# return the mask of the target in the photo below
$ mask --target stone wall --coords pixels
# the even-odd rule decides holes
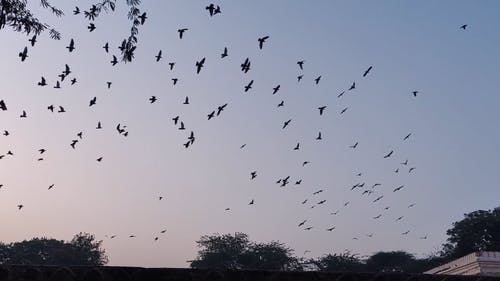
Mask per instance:
[[[500,278],[471,276],[455,276],[415,274],[381,273],[334,273],[312,272],[279,272],[257,271],[221,271],[186,269],[152,268],[122,267],[80,267],[22,266],[0,266],[0,281],[102,281],[140,281],[144,280],[165,281],[324,281],[328,280],[337,281],[490,281],[500,281]]]

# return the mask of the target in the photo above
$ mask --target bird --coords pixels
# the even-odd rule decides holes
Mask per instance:
[[[246,144],[244,144],[240,146],[240,149],[244,149],[242,148],[246,147]]]
[[[249,205],[253,205],[254,203],[254,199],[252,199],[249,203]]]
[[[403,140],[404,140],[404,141],[409,139],[409,138],[412,134],[413,133],[409,133],[409,134],[405,136]]]
[[[102,129],[102,126],[100,121],[98,121],[98,123],[96,129]]]
[[[467,30],[465,29],[469,26],[466,24],[465,24],[461,26],[460,25],[460,29]]]
[[[322,140],[322,133],[320,132],[318,132],[318,137],[317,135],[316,140]]]
[[[263,36],[265,37],[258,38],[259,45],[259,49],[262,49],[263,47],[264,41],[265,43],[268,38],[269,40],[269,36]]]
[[[66,112],[63,106],[59,106],[59,108],[58,113],[62,113]]]
[[[402,189],[403,187],[404,189],[404,185],[401,185],[399,186],[392,191],[395,192],[396,192]]]
[[[304,230],[308,231],[314,228],[312,227],[308,227],[304,229]]]
[[[355,148],[358,146],[358,142],[357,142],[353,145],[349,146],[349,147],[354,149]]]
[[[183,38],[183,34],[189,29],[187,28],[181,28],[183,29],[179,29],[177,30],[179,34],[179,38],[181,39]]]
[[[345,91],[343,91],[336,97],[338,98],[342,97],[344,95]]]
[[[5,129],[3,134],[4,136],[8,136],[11,134],[6,130]]]
[[[302,164],[303,167],[311,162],[308,161],[304,161]]]
[[[419,91],[414,90],[416,91],[412,91],[413,96],[416,97],[417,97],[417,93],[418,95]]]
[[[180,125],[181,126],[177,129],[181,130],[185,130],[185,126],[183,122],[181,120]]]
[[[366,77],[373,67],[374,66],[370,66],[363,74],[363,77]]]
[[[69,46],[65,47],[67,48],[69,52],[73,52],[75,49],[74,43],[74,39],[71,39],[70,42]]]
[[[244,91],[247,92],[251,89],[254,82],[254,80],[252,80],[244,87]]]
[[[319,190],[314,192],[313,195],[316,195],[324,191],[321,189]]]
[[[189,104],[189,98],[190,97],[186,96],[184,102],[182,103],[186,105]]]
[[[22,62],[26,61],[25,60],[28,56],[28,49],[26,46],[23,51],[19,53],[19,57],[20,57]]]
[[[25,110],[23,110],[21,116],[20,114],[20,118],[26,118],[27,116],[27,114]]]
[[[408,208],[411,208],[415,206],[417,204],[413,203],[409,205],[408,204]]]
[[[295,185],[300,185],[302,181],[302,179],[298,180],[295,182]]]
[[[394,170],[395,173],[399,173],[399,168],[396,168],[398,169]]]
[[[332,231],[337,227],[335,226],[331,227],[326,229],[326,230],[331,232]]]
[[[386,159],[384,158],[388,158],[395,152],[392,150],[382,158]]]
[[[163,196],[160,196],[158,198],[160,202],[163,198]]]
[[[77,79],[75,78],[74,77],[71,81],[71,85],[73,85],[77,83]]]
[[[217,113],[216,115],[219,116],[220,114],[225,108],[228,104],[226,102],[224,105],[220,106],[218,106]]]
[[[213,111],[207,115],[208,119],[208,120],[212,119],[215,115],[215,110]]]
[[[303,66],[305,61],[303,60],[299,61],[297,61],[297,64],[301,70],[303,70]]]
[[[401,216],[399,217],[394,221],[401,221],[404,217],[405,216]]]
[[[113,58],[111,62],[110,62],[114,67],[118,62],[117,57],[114,55],[113,54]]]
[[[341,115],[345,113],[347,111],[348,107],[347,107],[343,109],[342,109],[340,113]]]
[[[196,65],[197,69],[197,74],[199,74],[201,70],[204,65],[205,61],[205,58],[204,58],[199,61],[197,61],[195,65]]]
[[[320,205],[324,204],[326,201],[327,200],[322,200],[320,201],[316,204]]]
[[[383,215],[381,214],[378,215],[374,217],[373,218],[373,219],[377,219],[381,217]]]
[[[376,199],[372,201],[374,203],[380,201],[384,196],[383,195],[376,198]]]
[[[147,18],[147,13],[145,12],[139,16],[137,17],[141,20],[140,24],[141,22],[141,25],[145,25],[144,24]]]
[[[257,173],[258,172],[255,171],[251,172],[251,178],[252,180],[256,178],[257,174]]]
[[[97,162],[101,162],[103,159],[103,157],[100,157],[96,159]]]
[[[404,162],[400,163],[402,165],[408,165],[408,160],[407,158]]]
[[[59,81],[56,81],[56,85],[52,88],[59,89],[61,88],[60,83]]]
[[[90,107],[96,104],[97,97],[93,97],[90,101],[89,103],[89,107]]]
[[[18,205],[17,206],[18,210],[20,210],[25,206],[21,204],[20,204]]]
[[[222,54],[221,55],[221,59],[227,57],[228,55],[228,51],[227,47],[225,47]]]
[[[322,115],[324,111],[327,107],[328,106],[320,106],[322,107],[318,107],[319,113],[321,115]]]
[[[424,240],[427,239],[427,235],[426,235],[422,237],[419,237],[419,238]]]
[[[172,70],[173,70],[174,66],[175,66],[175,62],[169,62],[168,65],[169,65],[169,69]]]
[[[159,62],[161,60],[162,56],[162,50],[159,50],[158,54],[155,56],[156,60],[156,62]]]
[[[320,80],[321,80],[321,76],[318,77],[314,80],[316,85],[319,84]]]
[[[78,134],[77,132],[77,136],[81,139],[83,138],[83,132],[79,132]]]
[[[73,9],[73,14],[76,15],[80,14],[80,10],[79,7],[76,6],[74,10]]]
[[[173,81],[173,85],[176,85],[178,81],[178,78],[172,78],[171,80]]]
[[[241,69],[244,73],[247,73],[250,69],[251,63],[249,59],[250,58],[246,58],[244,62],[240,65]]]
[[[113,82],[108,81],[109,82],[106,82],[108,90],[109,88],[110,90],[112,83]]]
[[[89,26],[87,27],[89,30],[89,32],[93,32],[96,28],[95,24],[93,23],[89,23]]]
[[[356,84],[354,81],[348,90],[352,90],[355,89],[356,85]]]
[[[70,145],[74,150],[75,148],[75,147],[78,142],[78,140],[72,140],[71,144]]]
[[[30,39],[28,40],[31,44],[32,47],[34,47],[36,42],[37,42],[36,37],[37,39],[37,35],[35,35]]]
[[[171,119],[174,121],[174,125],[177,125],[178,122],[180,117],[178,116],[175,117]]]
[[[280,85],[277,85],[277,86],[273,88],[273,93],[271,94],[275,95],[280,89]]]
[[[221,13],[221,9],[219,5],[217,5],[215,10],[214,11],[214,15]]]
[[[52,188],[56,185],[52,184],[48,187],[48,190],[52,189]]]
[[[303,76],[304,75],[301,75],[297,76],[298,83],[299,82],[302,80]]]
[[[292,120],[290,119],[286,121],[285,121],[283,125],[282,129],[284,129],[289,125]]]
[[[151,96],[149,99],[149,100],[151,104],[157,101],[157,100],[156,96]]]
[[[309,199],[305,199],[304,202],[303,200],[301,204],[306,204],[308,200]]]
[[[416,169],[416,167],[412,167],[409,169],[409,173],[410,173]]]
[[[204,9],[208,10],[210,16],[213,16],[214,14],[215,9],[215,5],[212,3]]]
[[[405,235],[409,234],[410,231],[409,230],[400,234]]]
[[[297,143],[297,145],[292,149],[295,150],[299,150],[300,144],[301,143]]]
[[[7,109],[7,107],[4,100],[0,100],[0,108],[2,111],[6,111]]]
[[[307,221],[308,220],[304,220],[298,224],[298,227],[300,227],[304,225]]]
[[[107,54],[108,52],[109,54],[109,44],[107,41],[103,47],[103,48]]]

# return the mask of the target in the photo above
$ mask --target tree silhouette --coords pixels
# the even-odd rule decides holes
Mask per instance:
[[[96,241],[93,235],[86,233],[79,233],[73,237],[72,241],[66,242],[60,240],[45,238],[35,238],[25,241],[6,244],[0,244],[0,264],[8,265],[9,264],[32,265],[63,265],[67,266],[72,265],[105,265],[108,261],[105,251],[101,248],[102,241]]]
[[[28,0],[0,0],[0,30],[7,26],[12,27],[14,31],[26,33],[26,35],[40,35],[43,31],[48,30],[51,38],[60,40],[62,36],[56,29],[45,23],[41,23],[39,19],[27,8]],[[139,8],[141,0],[124,0],[129,9],[127,16],[132,24],[129,36],[122,41],[122,61],[129,62],[133,60],[134,56],[134,52],[137,46],[139,29],[139,25],[142,24],[140,18],[141,12]],[[102,12],[115,11],[117,0],[100,0],[83,13],[86,19],[93,22]],[[51,11],[55,16],[60,17],[64,16],[64,12],[51,4],[46,0],[40,0],[41,6]]]
[[[196,268],[225,269],[240,270],[244,269],[277,270],[299,270],[301,267],[298,259],[292,256],[293,250],[287,247],[283,244],[275,241],[268,243],[257,243],[251,242],[246,234],[242,233],[236,233],[233,235],[229,234],[219,235],[221,234],[207,235],[203,236],[196,242],[201,250],[199,250],[198,255],[195,260],[190,261],[191,267]]]
[[[309,263],[313,265],[317,270],[322,271],[328,271],[351,272],[359,272],[365,270],[365,264],[356,256],[349,253],[343,253],[341,254],[329,254],[317,259],[310,260]]]
[[[464,219],[460,221],[453,223],[453,227],[447,231],[448,238],[447,243],[443,245],[443,256],[449,259],[457,258],[471,253],[477,251],[500,251],[500,207],[494,208],[496,209],[486,211],[482,210],[475,211],[464,215]]]

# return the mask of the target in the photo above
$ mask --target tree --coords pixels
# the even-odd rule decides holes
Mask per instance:
[[[443,251],[442,255],[448,259],[454,259],[471,253],[477,251],[500,251],[500,207],[494,208],[496,209],[486,211],[482,210],[475,211],[464,215],[464,219],[453,223],[453,227],[447,231],[448,238],[447,243],[443,245]]]
[[[235,235],[227,234],[222,235],[218,234],[202,236],[196,243],[201,250],[198,251],[198,256],[190,262],[191,267],[196,268],[225,269],[239,270],[246,269],[275,270],[300,270],[300,264],[297,258],[293,257],[293,250],[276,241],[268,243],[257,243],[251,242],[246,234],[242,233],[235,233]]]
[[[364,263],[356,256],[349,253],[344,253],[340,254],[329,254],[317,259],[314,259],[308,262],[312,264],[320,271],[329,271],[352,272],[357,272],[364,271]]]
[[[80,233],[74,236],[72,242],[65,242],[61,240],[42,238],[35,238],[28,240],[7,244],[0,244],[0,264],[44,265],[104,265],[108,261],[104,251],[101,247],[102,241],[96,241],[94,236],[86,233]]]
[[[39,19],[27,8],[28,0],[0,0],[0,30],[7,26],[12,27],[14,31],[26,33],[26,35],[39,35],[48,28],[50,37],[59,41],[62,36],[56,29],[45,23],[41,23]],[[137,36],[139,32],[139,25],[143,24],[145,20],[141,20],[141,12],[139,8],[141,0],[124,0],[129,7],[129,11],[127,15],[132,24],[129,36],[123,40],[121,49],[123,62],[128,62],[132,61],[138,40]],[[103,11],[115,11],[117,0],[100,0],[94,4],[87,10],[83,12],[84,17],[90,21],[94,21]],[[41,6],[49,10],[58,17],[64,16],[64,12],[51,4],[46,0],[40,0]],[[145,19],[144,13],[142,18]]]
[[[368,271],[377,272],[409,272],[411,267],[415,265],[416,259],[412,254],[402,251],[392,251],[390,252],[379,252],[369,257],[366,261],[366,267]]]

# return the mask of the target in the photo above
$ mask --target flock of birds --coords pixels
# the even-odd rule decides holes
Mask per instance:
[[[382,184],[377,182],[369,183],[362,180],[363,173],[355,174],[360,180],[348,188],[353,192],[359,192],[359,196],[368,197],[372,204],[383,204],[385,196],[380,190]],[[62,67],[59,75],[50,84],[55,89],[60,89],[65,85],[74,86],[78,82],[72,71],[70,66],[67,64]],[[186,142],[181,144],[187,149],[194,145],[196,139],[195,132],[187,128],[181,116],[173,116],[171,120],[178,130],[187,131]],[[319,189],[311,193],[310,198],[306,198],[297,203],[313,208],[327,203],[329,199],[321,197],[325,190]],[[289,185],[302,185],[302,179],[289,176],[277,178],[275,184],[281,187],[285,187]],[[399,166],[394,168],[393,172],[413,174],[416,170],[416,166],[411,166],[409,160],[405,159]],[[228,106],[228,103],[223,103],[207,113],[207,120],[220,117]],[[84,139],[84,132],[80,131],[67,144],[73,149],[77,149],[79,142]],[[309,223],[309,219],[302,219],[297,223],[297,227],[305,231],[309,231],[318,228]],[[255,47],[263,51],[271,37],[267,35],[257,38]],[[209,16],[212,17],[222,13],[220,6],[211,4],[205,7]],[[387,212],[391,209],[391,205],[383,205],[380,212],[373,216],[372,220],[378,220],[385,216],[391,216]],[[193,71],[197,74],[202,73],[207,59],[204,57],[195,62]],[[49,104],[46,109],[52,113],[65,113],[66,109],[61,105]],[[346,94],[355,90],[357,85],[355,81],[348,84],[345,90],[340,92],[336,98],[341,98]],[[118,134],[124,137],[128,136],[129,132],[126,125],[116,124],[115,129]],[[252,63],[250,58],[245,58],[240,67],[242,72],[246,73],[251,70]],[[337,215],[350,206],[351,201],[347,201],[330,213],[330,215]],[[27,45],[19,54],[20,61],[24,63],[29,57],[29,49]],[[74,39],[70,39],[66,49],[71,53],[77,49],[77,45]],[[40,87],[50,86],[47,77],[42,76],[36,84]],[[321,105],[315,109],[319,116],[323,116],[328,109],[328,105]],[[380,154],[381,159],[393,158],[395,153],[394,149]],[[361,79],[365,78],[374,70],[374,66],[368,66],[361,74]],[[190,29],[182,27],[177,30],[179,39],[183,38]],[[39,148],[37,161],[43,161],[47,148]],[[294,119],[287,119],[281,125],[281,129],[285,130],[293,124]],[[255,80],[250,80],[243,88],[244,94],[252,89]],[[162,49],[151,58],[156,62],[162,61],[163,57]],[[110,63],[113,67],[120,62],[116,55],[110,54]],[[399,185],[390,189],[392,193],[401,192],[405,189],[406,185]],[[8,111],[8,102],[0,99],[0,111]],[[305,60],[298,60],[296,64],[299,71],[303,72],[305,65]],[[250,171],[248,180],[255,180],[259,175],[259,171]],[[97,28],[91,16],[88,27],[88,31],[92,32]],[[147,22],[147,12],[137,17],[142,25]],[[336,229],[337,225],[330,225],[318,229],[331,232]],[[108,54],[112,51],[110,45],[107,41],[102,47],[103,51]],[[226,46],[220,54],[220,60],[230,56]],[[88,107],[96,106],[98,101],[96,96],[89,100]],[[398,215],[391,219],[396,223],[404,220],[405,215]],[[37,42],[37,35],[28,40],[31,47],[35,47]],[[0,155],[0,160],[14,155],[13,150]],[[275,96],[280,90],[282,85],[276,85],[270,92]],[[155,95],[148,97],[147,102],[154,104],[159,98]],[[419,93],[418,89],[408,91],[409,96],[415,98]],[[402,142],[407,142],[412,136],[412,132],[400,138]],[[83,11],[85,15],[91,15],[96,12],[94,6],[87,11]],[[19,118],[28,118],[30,113],[23,109]],[[357,141],[345,149],[358,149],[359,142]],[[99,120],[95,126],[95,130],[103,130],[103,125]],[[300,73],[296,78],[298,83],[303,82],[304,74]],[[320,130],[314,140],[320,141],[324,138]],[[313,80],[315,85],[321,82],[322,76],[318,76]],[[249,206],[259,204],[253,198],[248,201]],[[344,107],[338,114],[343,115],[348,111],[349,107]],[[79,15],[82,11],[77,7],[73,11],[73,15]],[[292,149],[297,150],[302,149],[299,141]],[[168,67],[171,71],[175,66],[175,62],[169,62]],[[23,203],[19,203],[17,207],[20,211],[25,207]],[[3,136],[10,136],[9,130],[3,130]],[[125,49],[125,41],[117,48],[121,50]],[[178,83],[178,78],[171,78],[174,86]],[[189,97],[185,96],[183,104],[189,104]],[[112,87],[112,82],[105,81],[108,89]],[[411,230],[406,230],[400,235],[407,236]],[[427,234],[417,236],[421,239],[427,239]],[[101,156],[95,160],[100,163],[105,157]],[[285,101],[281,101],[276,107],[283,107]],[[410,208],[415,207],[415,202],[406,206]],[[113,239],[118,236],[114,234],[106,237]],[[302,166],[308,165],[310,161],[303,161]],[[48,186],[48,190],[54,189],[55,184]],[[459,29],[466,30],[467,25],[462,25]],[[366,233],[366,237],[372,237],[374,233]],[[159,240],[159,235],[152,237],[155,241]],[[164,234],[168,230],[162,229],[159,234]],[[244,149],[247,144],[242,144],[239,149]],[[132,238],[136,237],[133,233],[127,236]],[[162,200],[164,196],[159,196],[157,200]],[[357,236],[351,239],[357,240],[361,238]],[[5,187],[0,183],[0,189]],[[225,211],[230,211],[230,208],[225,208]]]

